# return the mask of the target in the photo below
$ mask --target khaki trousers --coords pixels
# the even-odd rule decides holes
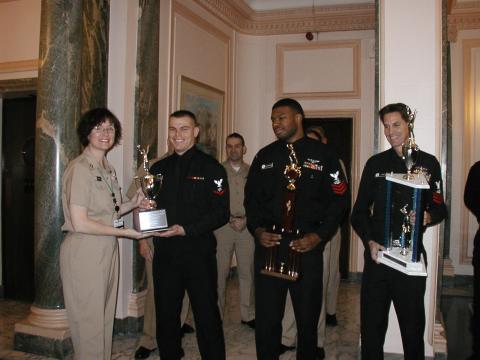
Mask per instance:
[[[234,230],[228,223],[214,232],[217,240],[217,255],[218,277],[218,303],[221,316],[223,317],[225,309],[226,293],[226,283],[230,270],[233,252],[235,252],[239,282],[240,300],[240,312],[242,321],[249,321],[255,319],[254,292],[254,270],[253,265],[255,244],[253,238],[246,228],[239,232]]]
[[[323,297],[322,306],[317,331],[317,346],[324,348],[326,336],[326,313],[334,315],[336,312],[336,307],[340,277],[339,266],[339,259],[341,240],[341,232],[339,227],[336,233],[326,245],[323,254]],[[282,344],[289,346],[295,346],[297,339],[297,331],[292,303],[288,292],[285,308],[285,312],[282,322]]]
[[[145,268],[147,280],[147,291],[145,299],[144,312],[144,320],[143,331],[138,345],[149,349],[153,349],[157,348],[156,335],[156,318],[155,311],[154,290],[152,268],[152,261],[145,261]],[[182,327],[185,322],[189,313],[190,303],[188,295],[185,293],[182,305],[182,309],[180,317]],[[147,238],[148,242],[152,250],[153,248],[153,242],[151,238]]]
[[[119,263],[117,239],[113,237],[86,235],[75,233],[69,233],[61,245],[60,254],[60,270],[62,281],[65,304],[69,323],[76,360],[107,360],[111,358],[113,327],[118,285],[118,269]]]

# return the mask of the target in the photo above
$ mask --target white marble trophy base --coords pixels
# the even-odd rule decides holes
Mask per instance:
[[[391,250],[378,251],[378,258],[379,262],[411,276],[427,276],[427,272],[423,258],[418,262],[411,262],[411,251],[406,255],[400,255],[401,248],[392,248]]]

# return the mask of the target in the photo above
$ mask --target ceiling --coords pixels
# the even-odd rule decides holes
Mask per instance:
[[[314,7],[337,5],[360,4],[374,3],[374,0],[244,0],[244,2],[248,4],[252,10],[259,11],[263,11],[276,10],[309,7],[316,6]]]

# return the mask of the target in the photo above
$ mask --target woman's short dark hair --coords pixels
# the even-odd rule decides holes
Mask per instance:
[[[79,137],[80,142],[84,147],[88,146],[89,142],[88,136],[89,136],[93,128],[107,121],[111,122],[115,129],[115,134],[113,147],[119,143],[122,136],[122,130],[121,125],[118,119],[111,111],[106,108],[95,108],[90,110],[83,114],[78,125],[77,129],[77,133]]]
[[[382,122],[384,121],[384,116],[387,114],[391,113],[396,112],[400,113],[401,117],[405,122],[409,122],[411,120],[415,118],[416,112],[411,110],[409,106],[403,103],[393,103],[385,106],[379,111],[379,116]]]

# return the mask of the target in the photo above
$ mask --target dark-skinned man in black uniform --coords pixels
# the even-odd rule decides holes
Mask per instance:
[[[245,190],[245,205],[249,229],[255,237],[256,246],[255,253],[256,327],[255,331],[257,358],[261,360],[279,359],[282,332],[281,323],[284,312],[287,290],[291,296],[298,330],[297,351],[297,359],[308,360],[317,358],[317,328],[322,302],[323,247],[335,232],[344,213],[349,192],[341,171],[338,159],[326,145],[305,136],[302,125],[304,113],[300,104],[292,99],[281,99],[273,105],[271,117],[273,131],[278,139],[258,152],[250,168]],[[281,240],[281,235],[271,232],[272,225],[282,226],[282,210],[285,206],[285,189],[289,182],[284,173],[286,166],[290,164],[290,143],[293,147],[301,174],[296,183],[294,226],[304,234],[301,238],[292,241],[289,246],[300,253],[299,277],[295,282],[268,276],[260,273],[261,268],[264,264],[266,249],[277,245]]]
[[[478,229],[475,236],[472,262],[474,270],[474,285],[473,308],[472,330],[473,334],[473,353],[469,360],[476,360],[480,359],[480,229]],[[465,186],[464,197],[464,202],[467,207],[476,217],[479,224],[480,224],[480,161],[477,161],[470,169]]]
[[[351,216],[352,225],[364,244],[365,250],[364,255],[365,261],[361,292],[361,345],[362,359],[367,360],[383,359],[383,347],[388,324],[389,307],[393,301],[396,310],[401,332],[405,360],[424,359],[424,339],[425,321],[424,298],[427,277],[419,276],[410,276],[385,265],[377,263],[379,250],[384,250],[384,236],[386,189],[385,173],[406,173],[407,171],[402,155],[402,146],[409,136],[408,122],[414,115],[408,106],[402,103],[386,105],[379,113],[384,129],[384,133],[392,148],[373,156],[367,162],[363,171],[357,198]],[[430,187],[425,197],[425,206],[423,228],[437,224],[446,217],[446,207],[443,200],[440,166],[435,157],[420,150],[415,166],[421,168],[430,175]],[[426,254],[422,243],[420,248],[426,263]]]
[[[225,346],[221,320],[217,302],[217,283],[216,240],[212,231],[225,224],[229,218],[229,196],[227,178],[224,168],[214,159],[196,148],[195,141],[200,131],[194,114],[180,109],[169,116],[168,138],[174,150],[173,154],[153,165],[149,172],[163,175],[163,185],[157,200],[158,208],[166,209],[168,223],[170,227],[158,237],[154,237],[154,253],[153,264],[154,292],[157,322],[157,341],[161,360],[177,360],[184,356],[181,346],[180,314],[184,292],[187,291],[191,302],[196,328],[197,339],[202,360],[225,360]]]

